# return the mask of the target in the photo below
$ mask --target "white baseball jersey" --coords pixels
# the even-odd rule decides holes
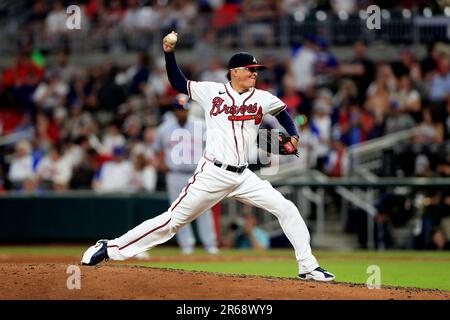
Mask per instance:
[[[205,153],[206,157],[234,166],[242,166],[248,163],[250,147],[255,145],[259,127],[265,114],[275,115],[286,108],[285,104],[277,97],[266,91],[253,88],[246,92],[241,94],[234,90],[229,83],[204,82],[188,81],[188,91],[189,97],[198,102],[205,110],[205,117],[207,129],[207,135]]]

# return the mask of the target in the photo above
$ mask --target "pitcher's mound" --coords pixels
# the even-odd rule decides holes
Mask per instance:
[[[450,292],[443,291],[388,287],[370,290],[365,285],[342,283],[321,283],[294,279],[267,277],[226,275],[202,272],[194,272],[156,268],[134,267],[119,265],[104,265],[93,267],[79,266],[80,275],[78,283],[77,276],[77,268],[68,268],[68,264],[58,263],[47,264],[43,263],[34,264],[26,263],[1,263],[0,268],[0,282],[4,288],[9,289],[0,291],[0,299],[112,299],[203,300],[296,300],[331,299],[450,299]]]

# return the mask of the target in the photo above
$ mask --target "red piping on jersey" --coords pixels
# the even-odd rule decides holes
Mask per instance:
[[[249,98],[253,95],[256,90],[257,89],[253,89],[252,93],[244,100],[243,105],[245,105],[245,104]]]
[[[213,163],[215,162],[215,160],[209,159],[206,155],[206,153],[203,154],[205,155],[203,155],[205,159]]]
[[[233,132],[235,143],[237,153],[238,157],[238,166],[240,163],[240,158],[238,149],[237,140],[235,132],[234,121],[232,121],[232,126]]]
[[[172,211],[178,206],[178,205],[187,194],[188,188],[195,182],[196,178],[196,177],[199,173],[203,172],[203,167],[205,166],[206,162],[202,165],[202,166],[200,171],[193,175],[193,181],[186,186],[184,195],[180,198],[178,202],[169,210]]]
[[[151,230],[140,237],[121,247],[117,245],[106,246],[109,248],[116,247],[120,250],[124,249],[130,245],[138,241],[152,233],[157,230],[167,225],[171,220],[170,218],[168,221],[161,225]],[[203,167],[205,166],[206,162],[202,165],[202,166],[200,171],[196,173],[193,177],[193,181],[186,186],[185,192],[184,194],[170,211],[173,211],[176,207],[187,194],[188,188],[195,182],[196,178],[197,175],[203,171]]]
[[[192,100],[190,87],[191,81],[192,80],[188,80],[187,84],[188,82],[188,89],[187,87],[188,91],[188,95]]]
[[[243,132],[244,121],[242,121],[241,130],[242,144],[244,156],[244,162],[246,158],[245,155],[245,143],[244,139]]]
[[[170,218],[169,220],[162,225],[159,226],[146,233],[140,237],[136,239],[122,247],[120,247],[117,245],[106,246],[109,248],[116,247],[120,250],[124,249],[130,245],[138,241],[155,231],[167,225],[171,220]]]
[[[244,121],[245,122],[243,118],[241,128],[241,133],[243,146],[244,158],[245,156],[245,142],[243,134]],[[254,88],[250,95],[246,98],[242,104],[242,105],[246,105],[247,100],[249,100],[252,95],[253,95],[256,90],[255,88]],[[244,115],[246,110],[247,109],[244,109]]]
[[[235,132],[234,122],[232,119],[232,126],[233,132],[235,143],[236,150],[238,158],[238,166],[240,163],[240,158],[238,148],[237,140]],[[224,85],[225,89],[228,95],[232,100],[232,106],[235,106],[235,102],[234,99],[228,91],[228,90],[225,84]]]

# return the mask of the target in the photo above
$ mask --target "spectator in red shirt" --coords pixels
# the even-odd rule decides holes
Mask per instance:
[[[211,24],[213,28],[217,33],[217,39],[223,42],[224,45],[229,47],[235,45],[236,45],[238,33],[237,26],[239,11],[239,6],[231,1],[227,1],[215,11],[214,11]]]
[[[58,144],[60,141],[60,128],[50,121],[50,117],[43,113],[39,113],[36,118],[36,132],[35,136],[40,146],[45,148],[43,149],[48,149],[52,145]]]
[[[3,82],[6,87],[16,87],[24,85],[26,82],[26,80],[30,78],[30,76],[34,74],[39,80],[42,80],[44,75],[44,69],[39,67],[32,62],[30,54],[26,51],[22,51],[16,58],[16,60],[12,66],[4,70],[3,75]]]
[[[104,0],[89,0],[86,7],[86,14],[91,22],[96,23],[97,23],[99,19],[105,12],[105,7],[103,1]]]

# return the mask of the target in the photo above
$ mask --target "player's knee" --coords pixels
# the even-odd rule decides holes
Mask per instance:
[[[297,208],[291,200],[285,199],[282,204],[282,211],[291,214],[296,214],[298,213],[298,209]]]
[[[169,224],[170,231],[173,233],[176,233],[181,229],[187,225],[187,223],[186,221],[182,221],[178,219],[174,219],[172,218]]]
[[[172,220],[171,221],[169,225],[170,231],[173,233],[177,233],[179,229],[180,230],[182,226],[179,222],[177,223],[176,221]]]
[[[287,217],[291,217],[296,216],[300,213],[299,212],[296,206],[289,200],[286,199],[280,203],[279,208],[279,214],[284,216]]]
[[[274,212],[273,212],[276,216],[289,215],[296,214],[298,213],[298,209],[296,207],[290,200],[283,198],[283,199],[279,201],[274,204]]]

